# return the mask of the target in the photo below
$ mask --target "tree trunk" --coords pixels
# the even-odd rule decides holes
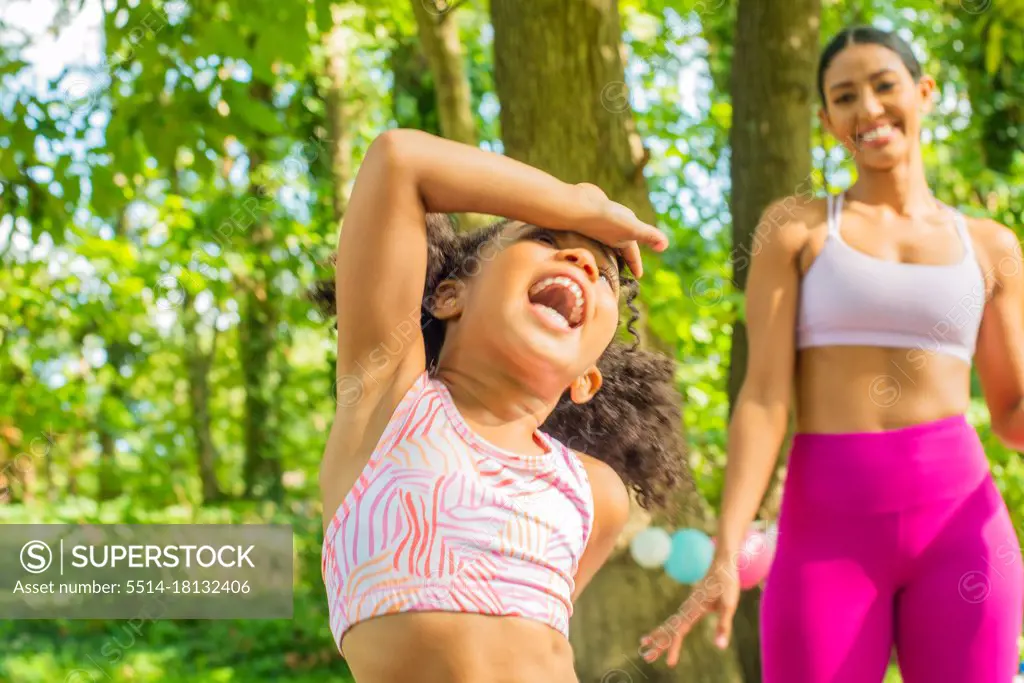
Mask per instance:
[[[441,136],[465,144],[476,146],[479,142],[472,106],[471,88],[464,62],[464,53],[454,9],[439,10],[435,4],[419,0],[410,0],[417,23],[421,47],[430,67],[433,77],[433,88]],[[456,215],[457,226],[463,230],[474,230],[485,226],[495,219],[485,215],[465,213]]]
[[[181,312],[184,335],[184,363],[188,380],[191,408],[189,423],[196,449],[198,469],[201,485],[202,505],[218,501],[224,498],[216,477],[216,464],[219,459],[212,435],[210,408],[211,392],[209,382],[209,374],[215,354],[218,331],[215,326],[211,326],[211,343],[209,352],[203,351],[200,339],[199,316],[195,308],[195,298],[187,289],[183,289],[184,295]],[[180,182],[180,169],[175,165],[170,176],[171,192],[181,197]]]
[[[72,435],[71,442],[68,453],[68,463],[66,493],[67,496],[75,497],[81,494],[79,483],[79,477],[82,467],[82,463],[84,459],[85,445],[85,441],[81,431],[75,430]]]
[[[347,208],[350,183],[353,178],[353,135],[355,114],[352,100],[346,96],[349,70],[349,46],[352,40],[351,31],[344,23],[346,16],[340,6],[334,6],[333,11],[334,29],[326,36],[325,45],[327,54],[326,73],[329,82],[326,101],[330,142],[330,163],[333,190],[332,195],[333,217],[338,227]]]
[[[244,295],[240,333],[241,358],[245,390],[245,415],[243,420],[245,461],[243,466],[244,496],[248,498],[263,496],[275,499],[279,496],[281,467],[274,453],[274,445],[270,429],[271,409],[269,378],[273,345],[273,331],[276,324],[275,312],[269,300],[270,278],[261,269],[267,267],[264,263],[255,274]],[[254,251],[263,255],[269,250],[257,247],[254,240]]]
[[[15,466],[10,454],[14,449],[7,433],[8,427],[2,427],[0,431],[0,505],[7,504],[14,504],[18,502],[17,492],[15,488],[15,478],[14,474]]]
[[[243,419],[245,459],[243,467],[244,494],[248,499],[259,496],[278,501],[283,496],[282,469],[275,447],[272,431],[271,371],[277,314],[272,296],[271,251],[273,234],[264,203],[266,191],[257,177],[263,164],[267,140],[260,134],[248,152],[250,180],[246,202],[249,208],[246,220],[251,228],[250,250],[255,266],[245,285],[239,332],[241,359],[245,390],[245,415]],[[271,89],[266,83],[256,82],[251,87],[252,98],[272,107]]]
[[[54,471],[53,462],[56,455],[54,451],[56,446],[56,438],[54,433],[48,428],[46,434],[48,445],[47,450],[42,460],[43,473],[45,482],[45,497],[48,502],[52,503],[59,499],[59,493],[55,484],[53,475]]]
[[[442,136],[469,145],[477,145],[477,133],[472,110],[470,85],[464,63],[463,49],[453,11],[437,12],[433,6],[429,9],[423,0],[410,0],[417,23],[420,41],[434,77],[435,94]]]
[[[116,479],[116,443],[114,435],[106,423],[102,421],[99,433],[100,454],[99,464],[97,501],[106,501],[118,497],[118,483]]]
[[[98,467],[98,483],[97,500],[104,501],[115,498],[121,494],[121,482],[118,476],[118,468],[116,462],[116,446],[117,432],[101,403],[97,428],[100,451]],[[108,340],[108,363],[113,370],[111,383],[106,392],[112,406],[124,407],[126,400],[126,393],[122,383],[121,368],[128,359],[130,347],[125,341],[116,338]],[[126,211],[122,211],[115,222],[114,231],[115,239],[124,239],[126,232]]]
[[[536,0],[527,11],[515,0],[493,0],[491,7],[494,36],[495,85],[501,105],[500,118],[505,154],[546,171],[569,183],[590,182],[602,188],[611,198],[632,208],[643,221],[654,222],[655,215],[643,169],[648,156],[636,131],[626,86],[621,51],[621,29],[616,0]]]
[[[589,182],[600,186],[612,199],[630,207],[644,220],[653,223],[655,216],[643,170],[647,157],[635,128],[625,83],[619,15],[616,0],[534,0],[526,12],[517,0],[491,0],[494,33],[496,89],[501,103],[501,124],[505,153],[570,183]],[[663,663],[649,666],[639,656],[639,639],[676,610],[688,590],[666,578],[663,573],[645,570],[634,563],[625,550],[625,533],[617,550],[578,602],[570,631],[581,683],[605,683],[691,681],[712,683],[740,681],[734,654],[718,652],[704,622],[688,640],[678,667],[669,670]],[[679,523],[706,528],[706,519],[699,515]],[[699,501],[683,501],[683,509],[700,510]],[[634,515],[631,528],[645,524]]]
[[[216,350],[217,330],[213,327],[211,347],[208,352],[202,350],[199,337],[198,322],[192,297],[188,295],[183,307],[183,321],[185,336],[185,364],[188,377],[191,403],[190,425],[197,452],[198,467],[202,489],[202,503],[207,504],[221,500],[223,495],[216,476],[216,464],[219,459],[213,439],[211,424],[209,373]]]
[[[116,461],[116,442],[118,430],[101,402],[98,417],[97,432],[100,449],[98,467],[98,480],[97,501],[105,501],[113,499],[121,494],[122,488]],[[108,362],[115,371],[107,391],[110,406],[124,406],[126,398],[124,389],[121,383],[120,369],[126,360],[128,345],[116,339],[108,345]]]
[[[815,72],[819,38],[820,0],[792,0],[787,3],[739,0],[737,13],[731,86],[733,117],[730,133],[731,163],[730,211],[733,219],[733,275],[736,286],[744,291],[753,247],[753,233],[765,208],[773,201],[797,194],[805,200],[810,196],[812,106],[815,95]],[[761,681],[759,634],[760,589],[743,593],[734,624],[734,644],[739,653],[746,683]],[[728,389],[731,413],[744,379],[748,355],[746,326],[736,321],[732,343]],[[777,506],[777,495],[784,459],[780,457],[773,483],[764,505]]]

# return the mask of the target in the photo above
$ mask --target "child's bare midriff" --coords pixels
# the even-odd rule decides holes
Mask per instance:
[[[344,637],[342,650],[355,678],[361,683],[534,683],[577,683],[571,647],[562,634],[542,624],[524,619],[438,612],[434,613],[405,613],[374,618],[356,625]]]

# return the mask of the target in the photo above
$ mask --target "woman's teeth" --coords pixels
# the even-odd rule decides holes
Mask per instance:
[[[870,142],[886,138],[892,134],[894,130],[891,125],[884,125],[861,134],[860,137],[863,142]]]

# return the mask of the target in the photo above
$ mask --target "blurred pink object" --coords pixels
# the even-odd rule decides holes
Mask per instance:
[[[774,556],[774,545],[765,533],[758,531],[750,531],[746,537],[742,548],[739,553],[736,561],[738,570],[741,589],[745,590],[751,588],[764,580],[768,573]]]

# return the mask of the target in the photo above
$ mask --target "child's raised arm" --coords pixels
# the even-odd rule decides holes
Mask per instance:
[[[399,368],[418,371],[426,366],[419,317],[427,266],[426,213],[470,212],[494,215],[559,229],[579,231],[623,249],[635,272],[640,269],[637,241],[664,248],[665,238],[658,230],[637,220],[630,212],[587,187],[565,183],[544,172],[504,156],[414,130],[391,130],[379,136],[372,144],[360,168],[340,233],[335,277],[338,336],[337,375],[369,380],[364,387],[385,386]],[[402,351],[388,354],[385,366],[369,358],[383,343],[391,349],[401,339]]]

